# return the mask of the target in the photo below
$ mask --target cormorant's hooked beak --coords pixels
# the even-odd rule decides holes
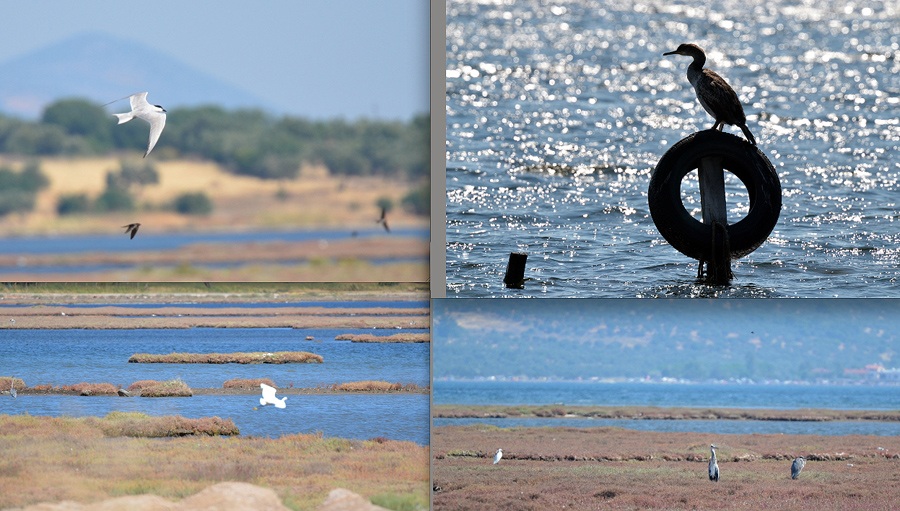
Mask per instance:
[[[680,53],[676,50],[668,52],[667,52],[663,54],[664,56],[676,54],[678,54]]]

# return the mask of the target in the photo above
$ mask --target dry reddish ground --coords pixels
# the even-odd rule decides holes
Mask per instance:
[[[897,437],[788,435],[731,435],[641,432],[612,428],[502,428],[480,425],[460,427],[451,426],[432,429],[433,509],[459,511],[489,509],[528,510],[565,509],[751,509],[882,510],[897,509],[900,496],[900,441]],[[706,474],[710,443],[717,444],[721,477],[718,483],[709,481]],[[802,454],[809,460],[798,481],[789,479],[791,458]],[[490,461],[497,448],[503,448],[505,458],[496,466]]]
[[[192,307],[165,306],[139,309],[128,307],[109,306],[92,308],[70,307],[63,305],[23,305],[4,307],[0,328],[47,329],[62,329],[77,328],[90,329],[187,328],[211,327],[215,328],[238,327],[245,328],[268,327],[303,328],[378,328],[385,329],[429,327],[428,309],[404,309],[318,308],[276,307],[268,308],[232,307],[200,311]],[[144,297],[133,301],[139,304],[153,299]],[[228,296],[217,295],[227,301]]]

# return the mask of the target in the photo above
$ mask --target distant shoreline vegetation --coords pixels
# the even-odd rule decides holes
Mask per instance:
[[[275,364],[298,363],[323,363],[323,357],[309,352],[240,352],[238,353],[210,353],[206,354],[188,353],[153,354],[142,353],[134,354],[128,359],[128,363],[162,363],[185,364],[226,364],[230,363],[245,364]]]
[[[169,110],[165,129],[153,153],[162,158],[196,157],[215,161],[231,172],[268,179],[287,179],[296,177],[302,163],[322,164],[336,175],[377,175],[425,179],[429,176],[430,134],[430,116],[426,113],[416,116],[407,122],[363,119],[352,121],[341,119],[317,121],[288,116],[277,118],[257,109],[228,110],[213,105]],[[60,99],[47,106],[37,122],[0,115],[0,153],[21,156],[91,156],[113,152],[143,150],[147,142],[147,127],[145,123],[116,124],[111,114],[102,106],[81,98]]]
[[[650,379],[638,378],[567,379],[511,377],[498,377],[468,378],[444,377],[434,377],[432,382],[461,383],[545,383],[596,384],[602,385],[617,384],[650,384],[673,385],[797,385],[802,386],[813,385],[858,386],[862,385],[881,386],[900,386],[900,381],[890,380],[862,379],[804,380],[752,379],[740,378],[705,380],[696,380],[669,378]]]

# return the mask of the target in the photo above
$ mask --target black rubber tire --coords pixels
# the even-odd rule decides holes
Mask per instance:
[[[712,261],[712,226],[697,220],[685,210],[681,197],[681,183],[687,173],[698,168],[701,159],[707,157],[720,157],[725,170],[732,172],[747,188],[749,196],[749,211],[746,217],[727,227],[731,257],[736,258],[742,257],[756,250],[768,237],[777,223],[782,205],[782,194],[780,182],[773,166],[766,156],[755,146],[736,136],[716,130],[707,130],[693,134],[678,142],[665,153],[652,173],[648,194],[649,207],[653,221],[661,234],[676,250],[691,258],[703,261]]]

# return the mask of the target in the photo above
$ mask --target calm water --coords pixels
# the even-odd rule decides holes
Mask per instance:
[[[239,243],[295,242],[310,241],[336,241],[354,238],[381,237],[386,235],[383,229],[368,229],[360,231],[326,230],[280,231],[224,233],[176,233],[156,234],[142,233],[133,240],[119,233],[107,235],[55,236],[2,238],[0,242],[0,255],[18,255],[17,265],[0,267],[0,274],[34,273],[43,274],[110,271],[133,268],[133,264],[124,263],[80,264],[65,264],[34,266],[30,265],[28,256],[49,254],[118,253],[142,251],[163,251],[178,250],[194,244],[229,245]],[[385,257],[366,259],[373,264],[417,263],[422,262],[420,257]],[[389,236],[428,238],[428,229],[398,229],[392,231]],[[233,261],[194,264],[202,267],[219,269],[245,266],[247,262],[237,258]],[[269,264],[286,266],[307,263],[305,259],[286,258]],[[178,264],[156,264],[158,268],[174,267]]]
[[[536,382],[486,382],[435,381],[434,386],[434,404],[505,405],[527,404],[532,405],[561,404],[587,406],[657,406],[661,407],[794,409],[809,408],[849,410],[900,410],[900,386],[774,385],[618,383]],[[769,433],[842,435],[853,434],[900,435],[900,422],[833,422],[658,420],[540,419],[434,419],[434,426],[467,424],[475,422],[507,426],[556,426],[589,427],[612,426],[642,430],[665,431],[704,431],[724,433]]]
[[[569,2],[448,0],[447,11],[447,282],[449,297],[573,296],[897,297],[900,293],[894,281],[900,276],[900,239],[897,203],[900,138],[900,43],[897,36],[900,12],[892,1],[854,6],[843,2],[729,1],[713,4],[660,1],[615,3],[586,0]],[[735,280],[731,287],[713,288],[695,282],[696,262],[672,249],[655,229],[646,203],[650,172],[667,148],[690,133],[711,127],[712,121],[699,105],[684,74],[691,58],[661,55],[684,42],[696,42],[707,50],[708,64],[732,84],[744,103],[749,127],[778,172],[783,190],[783,210],[771,238],[759,250],[734,263]],[[501,283],[508,255],[515,250],[529,253],[525,290],[507,291]],[[729,218],[735,221],[747,211],[746,189],[728,182]],[[686,207],[696,216],[700,208],[695,180],[686,179],[682,190]]]
[[[82,382],[107,382],[124,386],[143,379],[166,380],[179,378],[194,388],[221,387],[224,381],[233,378],[270,378],[280,387],[312,387],[350,381],[379,380],[429,385],[429,344],[359,343],[332,340],[340,333],[371,333],[372,329],[284,329],[200,328],[187,330],[159,329],[131,330],[4,330],[0,336],[0,374],[22,378],[28,386],[43,384],[61,385]],[[269,407],[253,411],[258,402],[258,396],[202,396],[160,399],[22,395],[17,399],[0,400],[0,413],[102,415],[113,410],[135,410],[155,414],[177,413],[190,417],[216,415],[233,419],[244,434],[276,436],[285,433],[321,431],[327,435],[354,438],[371,438],[377,436],[428,443],[428,396],[289,396],[287,409],[279,410]],[[323,364],[248,365],[164,364],[128,364],[128,357],[137,352],[164,353],[191,352],[279,351],[309,351],[325,357]],[[304,341],[308,334],[323,342]]]
[[[427,395],[386,395],[378,396],[356,395],[288,395],[285,409],[277,409],[271,406],[259,407],[258,395],[228,396],[195,396],[188,398],[134,398],[19,395],[16,400],[5,396],[0,402],[0,413],[11,414],[86,416],[103,416],[113,411],[134,411],[155,415],[181,415],[189,418],[215,416],[232,419],[243,435],[274,437],[288,434],[321,432],[324,436],[359,439],[363,440],[381,437],[427,445],[429,440],[429,404]]]
[[[279,231],[212,233],[173,233],[157,234],[141,232],[139,236],[131,241],[125,234],[61,236],[21,237],[0,238],[0,255],[57,254],[73,254],[89,252],[128,252],[150,250],[173,250],[200,243],[217,244],[282,242],[296,242],[322,240],[329,241],[351,239],[354,231],[344,230],[303,230],[301,231]],[[404,237],[428,238],[428,229],[396,229],[390,234]],[[380,237],[385,235],[383,229],[358,230],[357,237]]]

